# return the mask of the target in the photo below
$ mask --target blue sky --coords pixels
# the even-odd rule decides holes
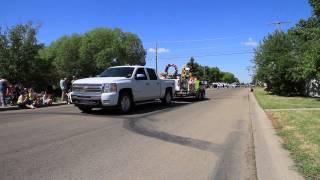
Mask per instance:
[[[247,67],[251,65],[253,55],[246,52],[251,52],[257,43],[268,33],[274,31],[275,27],[269,24],[275,21],[292,21],[281,28],[286,29],[295,24],[299,19],[308,17],[312,14],[307,0],[232,0],[228,1],[200,0],[173,0],[151,1],[144,0],[134,1],[116,0],[112,1],[104,0],[93,0],[89,1],[77,0],[31,0],[25,1],[5,0],[1,2],[0,19],[0,26],[3,27],[25,22],[30,20],[41,26],[38,36],[39,41],[47,44],[64,35],[69,35],[73,33],[82,33],[97,27],[118,27],[125,31],[129,31],[135,33],[141,38],[148,53],[146,60],[148,66],[155,67],[153,48],[158,41],[159,52],[159,71],[163,70],[166,64],[173,63],[180,67],[188,61],[189,57],[194,56],[197,62],[204,65],[219,67],[223,71],[233,72],[241,81],[248,82],[250,78]]]

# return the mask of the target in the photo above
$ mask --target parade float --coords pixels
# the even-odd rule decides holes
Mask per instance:
[[[167,64],[163,73],[160,74],[163,79],[170,79],[175,80],[175,96],[178,97],[194,97],[199,100],[200,100],[204,99],[205,95],[205,85],[201,82],[199,77],[194,76],[192,73],[193,72],[192,68],[187,65],[184,65],[181,70],[181,71],[180,75],[179,73],[177,65],[173,64]],[[169,73],[169,68],[174,68],[174,69],[173,73]]]

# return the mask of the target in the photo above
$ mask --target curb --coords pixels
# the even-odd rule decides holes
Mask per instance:
[[[20,110],[24,110],[22,109],[17,106],[8,106],[10,107],[0,108],[0,113],[1,111],[5,111]],[[45,108],[50,107],[59,106],[63,105],[67,105],[67,103],[65,102],[61,102],[63,103],[55,103],[49,106],[38,107],[37,109]]]
[[[275,112],[280,111],[320,111],[320,108],[291,108],[289,109],[265,109],[265,111]]]
[[[303,180],[303,178],[297,171],[294,163],[290,156],[290,152],[282,148],[281,138],[277,135],[276,131],[271,122],[267,116],[265,112],[260,106],[252,93],[250,93],[249,98],[250,111],[250,115],[252,120],[255,150],[256,163],[257,175],[258,179],[263,180],[270,180],[268,179],[277,180]]]
[[[3,108],[1,106],[0,111],[8,111],[13,110],[17,110],[21,109],[17,106],[12,106]]]

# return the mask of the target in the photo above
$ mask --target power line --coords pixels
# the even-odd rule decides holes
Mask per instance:
[[[167,40],[157,41],[159,40],[149,41],[143,42],[143,44],[152,44],[159,43],[157,44],[164,43],[178,43],[195,42],[213,41],[220,40],[234,39],[239,38],[244,38],[260,36],[265,36],[262,34],[257,34],[253,33],[251,34],[239,34],[234,36],[230,35],[232,36],[217,37],[213,37],[198,39],[185,39],[171,40]]]
[[[230,37],[225,37],[211,38],[201,39],[185,40],[176,40],[160,41],[155,41],[145,42],[142,44],[148,44],[163,43],[178,43],[193,42],[197,42],[212,41],[218,40],[233,39],[239,38],[241,36],[234,36]]]
[[[213,54],[215,55],[216,54],[226,54],[242,52],[250,52],[253,50],[245,49],[241,49],[243,50],[235,51],[218,51],[202,52],[198,52],[194,53],[190,52],[191,53],[185,53],[181,54],[181,53],[174,54],[170,54],[170,56],[168,56],[167,54],[163,54],[161,57],[158,53],[158,58],[160,57],[161,59],[170,58],[181,57],[190,56],[188,57],[195,56],[199,57],[204,56],[205,56]]]
[[[193,50],[204,50],[217,49],[221,48],[236,47],[241,46],[240,42],[239,44],[235,44],[224,46],[212,46],[204,47],[188,48],[175,48],[171,50],[173,51],[178,51]],[[150,48],[145,48],[148,50]],[[153,47],[149,47],[151,48]]]
[[[178,43],[193,42],[197,42],[212,41],[219,40],[230,39],[234,39],[240,36],[234,36],[232,37],[225,37],[213,38],[201,39],[185,40],[168,41],[164,41],[152,42],[149,43],[155,43],[156,47],[155,52],[156,66],[156,70],[157,72],[158,60],[158,43]],[[211,55],[209,56],[214,56],[229,55],[233,55],[231,54],[217,54],[215,55]],[[170,59],[187,58],[185,57],[177,57],[173,58],[162,58],[165,59]],[[207,55],[203,56],[199,56],[202,57],[206,57]],[[146,44],[148,43],[143,43]],[[197,57],[199,57],[198,55]]]
[[[283,24],[289,24],[292,22],[290,21],[276,21],[269,24],[271,25],[275,25],[278,31],[279,30],[280,31]]]
[[[202,57],[206,57],[221,56],[239,55],[242,54],[251,54],[255,52],[253,51],[246,51],[244,52],[240,52],[224,53],[211,54],[201,55],[193,55],[193,57],[198,57],[196,58]],[[171,57],[161,58],[161,60],[179,59],[183,59],[192,57],[190,56],[179,56],[175,57]]]

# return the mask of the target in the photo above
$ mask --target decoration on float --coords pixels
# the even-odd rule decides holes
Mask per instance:
[[[186,65],[184,65],[182,69],[181,75],[181,79],[187,79],[188,80],[192,78],[191,68],[190,68]]]
[[[162,75],[167,78],[168,78],[169,75],[170,77],[170,79],[176,79],[178,74],[178,69],[177,65],[173,64],[167,64],[165,68],[165,73]],[[174,67],[175,71],[173,74],[169,74],[168,71],[170,67]]]

